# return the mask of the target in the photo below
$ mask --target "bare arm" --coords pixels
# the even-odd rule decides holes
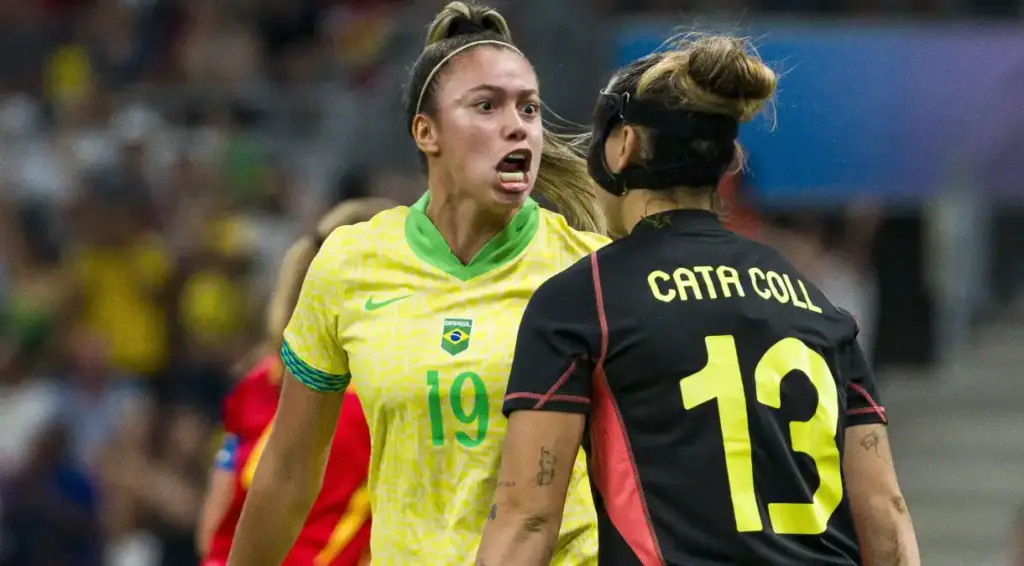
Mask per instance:
[[[215,467],[211,472],[209,483],[202,506],[197,526],[196,538],[197,552],[200,557],[208,554],[213,536],[220,524],[232,500],[234,488],[235,475],[233,471]]]
[[[510,414],[502,456],[498,482],[476,561],[477,566],[547,566],[555,549],[571,473],[579,451],[586,418],[584,414],[522,410]]]
[[[853,514],[861,545],[864,562],[872,566],[920,566],[921,562],[917,541],[909,512],[898,484],[885,425],[879,424],[870,424],[847,427],[843,459],[843,466]]]
[[[289,374],[285,376],[277,415],[244,506],[228,562],[228,566],[277,566],[282,563],[294,542],[319,492],[333,436],[344,397],[344,393],[321,393],[308,388]]]

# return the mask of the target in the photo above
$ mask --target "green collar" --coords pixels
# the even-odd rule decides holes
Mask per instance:
[[[448,244],[425,213],[429,199],[428,191],[412,206],[406,219],[405,228],[406,239],[413,252],[422,260],[460,280],[467,281],[503,265],[517,257],[530,243],[538,230],[540,222],[540,214],[537,202],[529,198],[506,227],[487,243],[469,263],[464,265],[453,253]]]

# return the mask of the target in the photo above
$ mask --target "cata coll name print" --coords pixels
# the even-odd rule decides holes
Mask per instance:
[[[675,268],[671,273],[661,270],[652,271],[646,278],[653,296],[660,301],[666,302],[740,297],[745,297],[748,289],[764,300],[772,300],[819,314],[823,312],[811,299],[805,283],[799,279],[770,270],[763,270],[757,267],[751,267],[744,273],[730,266],[694,266]]]

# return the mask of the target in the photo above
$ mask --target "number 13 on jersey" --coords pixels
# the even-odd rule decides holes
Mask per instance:
[[[772,529],[776,534],[815,535],[824,532],[831,516],[842,500],[843,490],[839,450],[835,440],[839,411],[838,394],[832,373],[823,357],[798,339],[786,338],[772,345],[756,365],[754,377],[757,402],[776,409],[781,408],[781,383],[786,376],[798,371],[807,376],[817,392],[818,400],[816,411],[808,421],[790,423],[792,450],[810,456],[818,472],[819,484],[810,503],[768,503],[768,513]],[[761,515],[755,491],[751,441],[746,397],[734,336],[707,336],[708,363],[702,370],[679,381],[683,405],[688,410],[712,401],[716,401],[724,441],[727,475],[737,527],[740,532],[763,531]]]

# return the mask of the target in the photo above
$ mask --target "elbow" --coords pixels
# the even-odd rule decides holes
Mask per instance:
[[[872,515],[879,516],[889,516],[894,517],[909,516],[909,511],[906,502],[902,493],[897,492],[890,494],[883,494],[875,495],[865,499],[861,506],[866,511]]]
[[[892,493],[894,494],[877,495],[865,498],[858,502],[851,501],[852,506],[855,516],[871,530],[884,529],[899,529],[902,524],[910,522],[910,513],[902,493]]]
[[[552,512],[545,510],[515,509],[509,511],[506,516],[520,539],[529,537],[557,532],[560,525],[560,513],[556,512]]]
[[[548,531],[554,530],[558,528],[558,518],[546,513],[532,513],[523,515],[519,518],[518,522],[520,526],[519,530],[525,534],[542,533]]]

